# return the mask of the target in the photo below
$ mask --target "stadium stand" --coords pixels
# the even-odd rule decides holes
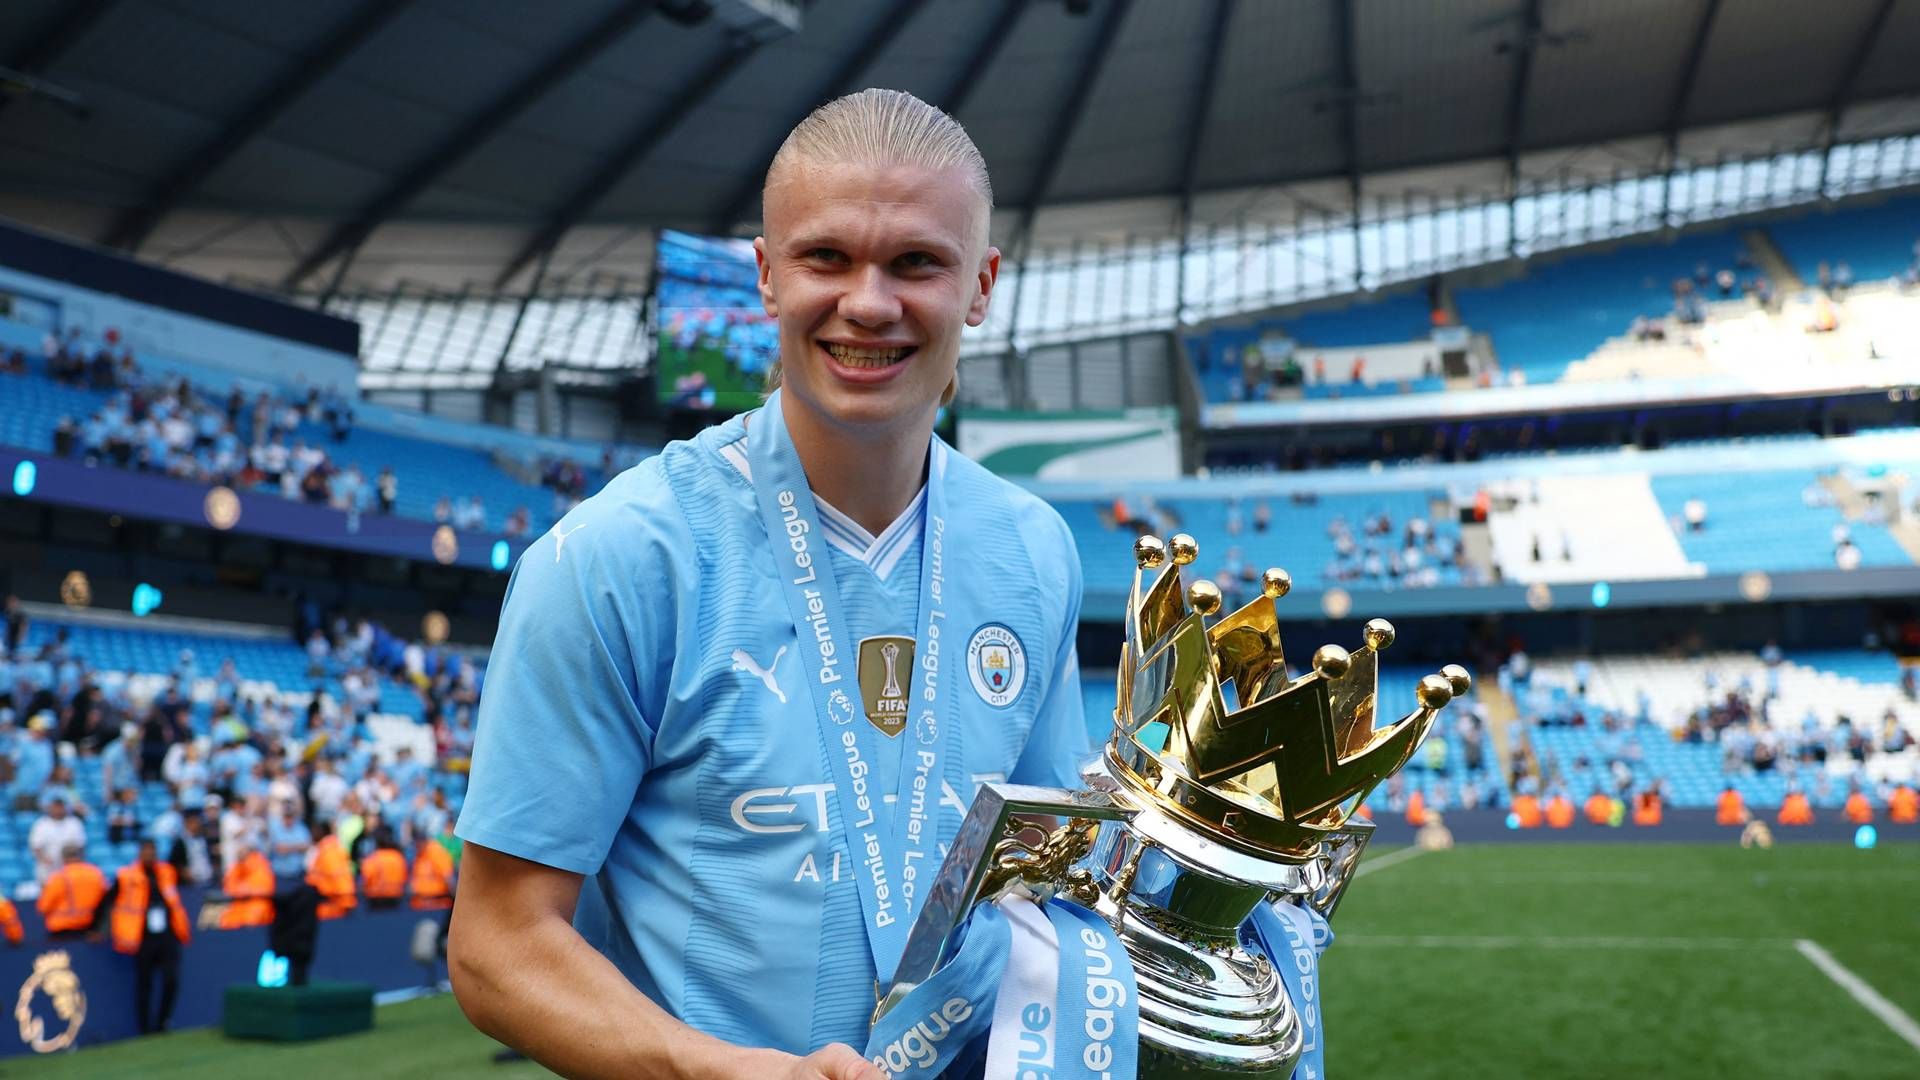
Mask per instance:
[[[1634,790],[1657,781],[1673,806],[1707,808],[1730,783],[1751,807],[1776,807],[1791,789],[1804,791],[1816,807],[1838,808],[1856,785],[1882,808],[1890,785],[1920,777],[1920,703],[1913,694],[1912,677],[1885,653],[1833,650],[1784,654],[1772,648],[1764,653],[1710,653],[1698,657],[1622,656],[1540,662],[1523,681],[1507,680],[1521,706],[1524,736],[1538,756],[1542,786],[1559,785],[1580,799],[1593,790]]]
[[[1820,279],[1820,265],[1826,263],[1832,275],[1843,262],[1848,268],[1847,276],[1855,283],[1906,277],[1920,266],[1920,197],[1908,196],[1869,206],[1842,207],[1829,211],[1816,211],[1768,225],[1767,233],[1803,280],[1816,285]]]
[[[135,857],[136,838],[153,835],[167,848],[180,833],[182,817],[201,813],[207,796],[218,796],[245,828],[259,830],[261,816],[285,799],[306,800],[282,778],[297,761],[325,759],[342,779],[332,810],[364,810],[394,828],[408,851],[415,835],[439,835],[465,790],[464,761],[472,740],[470,710],[479,689],[478,661],[459,653],[397,639],[375,624],[336,622],[332,635],[317,627],[304,648],[286,635],[245,626],[162,620],[163,626],[98,612],[85,618],[33,617],[11,659],[0,658],[0,756],[8,765],[0,823],[0,887],[9,895],[33,895],[35,876],[25,837],[52,794],[72,796],[85,829],[87,859],[110,872]],[[112,839],[111,827],[124,812],[135,827]],[[124,788],[137,793],[124,809],[114,803]]]
[[[164,456],[165,471],[209,483],[224,480],[243,489],[274,490],[269,476],[245,474],[245,466],[310,458],[323,474],[318,496],[309,496],[300,485],[305,473],[295,468],[278,487],[285,495],[327,501],[345,511],[370,512],[380,505],[381,470],[394,470],[394,513],[419,520],[447,522],[472,531],[538,536],[570,506],[605,482],[605,468],[563,459],[518,464],[519,476],[508,474],[500,453],[353,424],[351,408],[330,398],[302,397],[288,388],[227,400],[237,389],[194,386],[193,400],[181,402],[174,379],[145,372],[126,350],[109,350],[123,358],[113,380],[71,385],[56,381],[40,330],[0,319],[0,348],[20,349],[22,372],[0,384],[8,395],[0,422],[0,444],[59,454],[58,431],[70,436],[69,455],[115,463],[118,459],[104,453],[106,441],[118,433],[130,443],[126,465],[139,464],[147,456]],[[182,410],[193,423],[186,436],[205,435],[207,446],[177,445],[148,454],[144,445],[155,434],[140,422],[149,401]],[[66,351],[86,353],[97,346],[76,337]],[[255,430],[264,420],[272,434]],[[223,437],[230,416],[232,432]]]

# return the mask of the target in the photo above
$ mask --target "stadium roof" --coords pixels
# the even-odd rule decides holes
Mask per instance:
[[[508,0],[10,0],[0,8],[0,171],[0,213],[208,274],[307,290],[381,288],[399,276],[524,287],[543,256],[645,270],[651,225],[727,232],[754,221],[763,166],[789,127],[817,102],[860,85],[900,86],[953,111],[975,136],[994,174],[1002,240],[1038,230],[1168,228],[1190,198],[1203,218],[1239,192],[1302,183],[1326,206],[1441,166],[1444,184],[1497,189],[1512,177],[1564,168],[1575,150],[1650,169],[1675,155],[1765,151],[1920,128],[1920,2],[1885,0],[881,0],[575,0],[531,6]]]

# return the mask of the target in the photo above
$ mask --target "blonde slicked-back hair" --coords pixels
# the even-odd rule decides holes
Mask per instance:
[[[788,167],[801,162],[824,164],[854,164],[878,169],[896,166],[959,170],[984,201],[983,229],[990,220],[994,198],[985,160],[961,124],[948,114],[905,91],[869,88],[832,100],[816,108],[791,131],[771,161],[763,186],[763,202]],[[768,393],[781,384],[781,368],[777,357],[767,374]],[[957,374],[942,396],[941,405],[949,405],[957,391]]]

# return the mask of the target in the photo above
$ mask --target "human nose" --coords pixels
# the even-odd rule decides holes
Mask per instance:
[[[849,287],[842,297],[839,307],[839,314],[850,323],[866,326],[883,326],[897,321],[901,315],[901,305],[893,290],[891,280],[880,266],[868,266],[856,272]]]

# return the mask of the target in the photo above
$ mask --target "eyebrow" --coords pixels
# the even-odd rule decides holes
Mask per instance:
[[[949,241],[942,241],[924,237],[912,237],[896,246],[900,252],[924,251],[938,254],[957,260],[962,254],[960,247]],[[821,247],[843,249],[847,245],[842,241],[831,236],[815,234],[796,237],[785,245],[787,250],[801,252]]]

